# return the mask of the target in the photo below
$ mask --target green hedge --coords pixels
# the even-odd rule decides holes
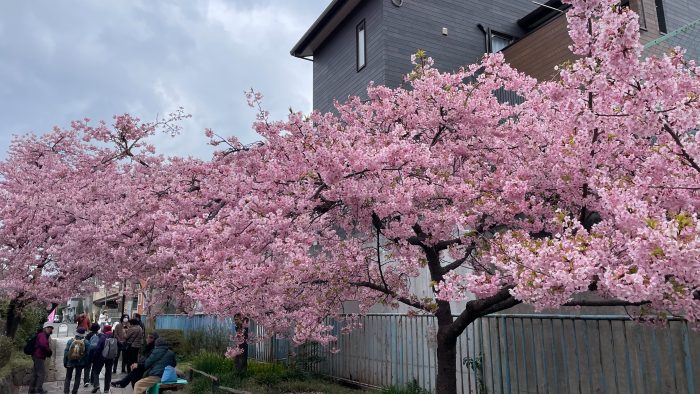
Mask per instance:
[[[188,343],[185,338],[184,334],[182,330],[166,329],[156,330],[159,336],[167,340],[171,349],[178,355],[182,356],[190,353],[190,347]]]

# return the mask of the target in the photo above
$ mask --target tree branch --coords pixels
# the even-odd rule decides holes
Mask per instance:
[[[427,306],[420,302],[411,300],[406,297],[400,296],[392,290],[380,285],[370,282],[364,281],[366,282],[350,282],[350,284],[361,287],[365,287],[382,293],[390,296],[396,299],[400,302],[412,307],[428,312],[432,312]]]
[[[665,122],[663,126],[664,129],[672,138],[681,151],[681,155],[690,165],[694,169],[698,172],[700,172],[700,167],[690,154],[686,150],[680,138],[671,128],[668,123]]]
[[[576,301],[567,302],[561,306],[591,306],[595,307],[610,306],[639,306],[651,303],[650,301],[630,302],[622,300],[580,300]]]
[[[501,288],[495,295],[488,297],[467,302],[466,307],[454,321],[450,330],[450,335],[456,337],[460,335],[466,328],[470,324],[478,318],[486,315],[492,313],[507,309],[520,303],[521,302],[517,300],[510,294],[510,290],[515,286],[512,285]]]
[[[472,242],[465,252],[464,257],[456,260],[441,268],[441,273],[442,275],[446,274],[455,269],[461,266],[469,258],[476,247],[476,243]]]

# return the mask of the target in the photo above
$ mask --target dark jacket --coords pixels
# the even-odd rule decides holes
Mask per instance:
[[[132,326],[126,330],[125,337],[125,342],[134,348],[141,348],[143,340],[143,329],[139,326]]]
[[[43,360],[47,358],[51,353],[49,345],[49,335],[43,330],[37,334],[35,345],[35,349],[32,356]]]
[[[87,366],[90,362],[90,346],[89,342],[83,337],[76,336],[76,337],[69,340],[64,351],[63,360],[64,367],[83,367]],[[84,340],[85,348],[85,352],[82,358],[78,360],[71,360],[68,358],[70,349],[73,341],[77,339],[81,339]]]
[[[155,343],[151,343],[149,344],[147,343],[142,350],[144,351],[139,355],[139,357],[137,362],[139,366],[143,367],[145,362],[153,351],[155,347]]]
[[[166,366],[170,366],[175,367],[177,363],[176,362],[175,353],[168,348],[167,342],[163,341],[160,338],[156,343],[154,350],[145,361],[144,366],[145,370],[144,376],[162,376],[164,370]]]

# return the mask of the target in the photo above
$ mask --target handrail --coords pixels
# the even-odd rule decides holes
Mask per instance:
[[[190,368],[189,373],[189,379],[191,383],[194,377],[193,373],[199,374],[211,380],[211,390],[212,394],[216,394],[218,390],[235,394],[253,394],[249,392],[224,386],[219,386],[220,378],[200,370],[194,368]]]

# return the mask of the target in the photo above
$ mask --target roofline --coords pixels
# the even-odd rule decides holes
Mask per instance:
[[[293,57],[306,58],[313,55],[314,52],[328,37],[362,1],[363,0],[332,0],[322,13],[289,52]]]
[[[561,0],[550,0],[545,3],[532,2],[540,5],[540,6],[528,14],[518,20],[517,23],[521,28],[529,32],[534,30],[551,20],[566,12],[571,5],[563,4]]]

